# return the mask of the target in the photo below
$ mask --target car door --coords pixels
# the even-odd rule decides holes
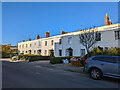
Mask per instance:
[[[117,62],[117,67],[118,65],[117,70],[117,76],[119,76],[120,78],[120,57],[118,57],[116,58]]]
[[[111,57],[107,56],[109,57],[101,57],[100,60],[104,62],[102,64],[101,62],[102,71],[104,74],[112,76],[116,76],[118,73],[118,64],[115,57]]]

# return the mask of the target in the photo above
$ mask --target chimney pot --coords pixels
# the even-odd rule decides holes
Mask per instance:
[[[31,41],[30,37],[28,40],[29,41]]]
[[[25,42],[25,40],[22,40],[22,42]]]
[[[61,35],[64,34],[68,33],[67,32],[61,31]]]
[[[36,37],[36,40],[40,38],[40,36],[38,34]]]
[[[45,38],[49,37],[50,35],[50,33],[49,32],[45,32]]]
[[[109,25],[109,18],[107,13],[106,12],[105,21],[105,26],[108,25]]]
[[[109,24],[110,26],[112,23],[110,19]]]

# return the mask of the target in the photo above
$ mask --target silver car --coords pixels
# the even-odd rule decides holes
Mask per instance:
[[[93,56],[89,58],[85,61],[85,71],[89,72],[91,77],[94,79],[101,79],[102,76],[112,77],[115,78],[119,78],[120,80],[120,56],[116,56],[102,55],[95,55],[97,56]]]

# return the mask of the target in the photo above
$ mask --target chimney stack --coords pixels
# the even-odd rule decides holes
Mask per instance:
[[[112,24],[111,19],[110,21],[107,13],[106,12],[105,21],[105,27],[107,25],[111,25]]]
[[[22,40],[22,42],[25,42],[25,40]]]
[[[45,32],[45,38],[49,37],[50,33],[49,32]]]
[[[67,32],[61,31],[61,35],[64,34],[68,33]]]
[[[31,41],[30,37],[28,40],[29,41]]]
[[[38,34],[36,37],[36,40],[40,38],[40,36]]]
[[[105,26],[108,25],[109,25],[109,20],[108,13],[106,13],[105,20]]]
[[[110,19],[109,21],[109,25],[113,24],[112,23]]]

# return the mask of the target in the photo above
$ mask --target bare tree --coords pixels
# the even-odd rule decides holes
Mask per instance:
[[[89,52],[91,47],[95,44],[98,39],[99,39],[97,35],[98,35],[98,30],[97,32],[96,28],[92,28],[93,29],[82,30],[80,35],[79,33],[79,35],[80,43],[86,48],[87,52],[88,55]]]

